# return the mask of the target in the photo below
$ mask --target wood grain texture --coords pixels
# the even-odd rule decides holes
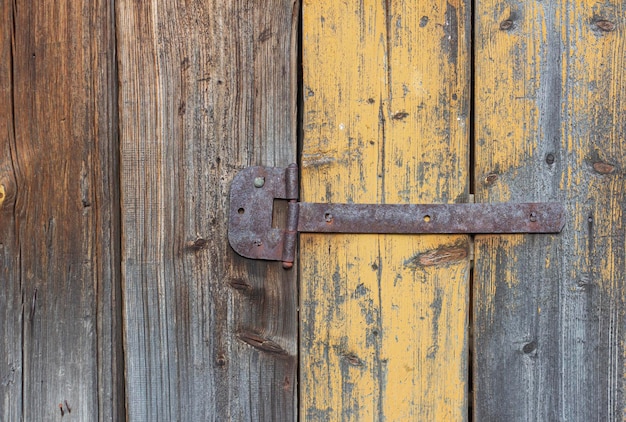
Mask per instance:
[[[475,308],[475,420],[486,421],[566,420],[571,421],[614,421],[626,419],[625,406],[626,302],[624,209],[626,205],[625,167],[626,57],[626,4],[622,1],[505,2],[479,0],[477,4],[475,27],[476,41],[476,201],[561,201],[568,209],[568,221],[561,235],[483,236],[476,237]]]
[[[229,185],[237,171],[249,165],[285,166],[296,159],[295,127],[296,123],[295,59],[298,1],[153,1],[139,2],[124,0],[116,3],[120,88],[123,275],[127,397],[127,411],[130,420],[171,421],[237,420],[294,420],[296,416],[297,296],[296,271],[284,271],[279,262],[269,263],[242,259],[229,248],[226,233]]]
[[[116,91],[113,16],[109,2],[60,1],[37,4],[26,1],[1,1],[0,52],[2,63],[0,70],[0,331],[0,420],[59,420],[63,414],[77,420],[119,420],[124,417],[123,362],[121,355],[121,306],[120,301],[118,192],[117,177]]]
[[[23,338],[22,327],[22,298],[19,267],[20,263],[18,236],[16,229],[15,203],[17,180],[16,170],[12,155],[16,148],[15,139],[13,96],[13,46],[14,26],[13,1],[0,1],[0,62],[6,65],[0,66],[0,334],[3,338],[0,342],[0,420],[20,420],[22,413],[22,387],[23,371],[22,342]]]
[[[304,111],[304,139],[302,155],[302,200],[311,202],[398,203],[440,203],[467,202],[469,183],[468,157],[469,153],[469,11],[463,2],[417,2],[383,1],[354,3],[305,0],[303,14]],[[302,235],[301,240],[301,419],[306,420],[466,420],[467,335],[469,256],[469,240],[466,236]]]

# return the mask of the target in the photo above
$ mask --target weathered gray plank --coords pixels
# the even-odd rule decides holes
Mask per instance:
[[[296,1],[245,2],[231,1],[188,2],[160,1],[134,2],[123,0],[116,5],[120,83],[120,115],[122,198],[124,309],[128,415],[131,420],[294,420],[295,414],[297,331],[295,271],[284,271],[278,263],[253,262],[236,256],[227,244],[227,198],[231,179],[242,167],[257,164],[285,166],[296,159],[295,130],[295,47],[298,6]]]
[[[57,1],[37,4],[26,1],[2,1],[0,33],[0,152],[0,331],[0,420],[56,420],[65,414],[77,420],[120,419],[124,417],[119,294],[119,236],[117,166],[116,106],[113,16],[110,2]]]
[[[620,0],[597,3],[573,2],[521,2],[507,3],[479,0],[476,8],[476,199],[481,202],[557,200],[567,205],[568,221],[561,235],[477,236],[474,297],[475,345],[475,417],[481,421],[557,421],[616,421],[625,419],[626,288],[625,227],[626,187],[624,181],[626,134],[626,44],[626,3]]]

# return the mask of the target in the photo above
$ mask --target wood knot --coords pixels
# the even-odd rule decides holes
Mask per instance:
[[[614,172],[615,168],[616,167],[612,165],[604,162],[595,162],[593,165],[594,170],[599,173],[602,174],[609,174]]]
[[[459,244],[448,246],[443,246],[435,250],[430,251],[418,254],[406,261],[404,264],[407,268],[414,268],[441,265],[447,265],[463,261],[468,257],[468,246],[465,242],[464,244]]]
[[[193,241],[189,242],[188,243],[187,245],[189,249],[196,251],[204,249],[208,246],[209,241],[203,238],[199,237]]]
[[[218,355],[215,362],[218,367],[224,367],[227,363],[227,361],[224,355],[220,353],[219,357]]]
[[[395,113],[392,117],[393,120],[402,120],[408,117],[409,113],[405,111],[400,111],[402,112]]]
[[[497,181],[498,177],[498,174],[494,173],[491,173],[487,175],[485,179],[485,185],[490,186],[488,185],[492,185]]]
[[[352,366],[362,366],[365,364],[364,363],[356,354],[352,353],[348,353],[343,355],[343,358],[346,362]]]
[[[502,21],[499,26],[500,30],[507,31],[513,28],[514,25],[512,20],[511,19],[507,19],[503,21]]]
[[[230,280],[229,284],[232,288],[241,292],[244,293],[250,292],[252,290],[252,286],[245,280],[240,278],[235,278],[231,280]]]
[[[281,346],[277,343],[272,340],[262,336],[256,333],[250,332],[239,332],[236,337],[243,342],[261,351],[277,355],[282,355],[286,356],[287,354],[286,350]]]
[[[523,346],[522,350],[524,354],[529,354],[535,351],[537,347],[537,343],[535,341],[531,341]]]
[[[614,23],[610,21],[605,19],[603,19],[596,21],[595,24],[597,28],[604,32],[610,32],[614,30],[615,30],[615,25]]]

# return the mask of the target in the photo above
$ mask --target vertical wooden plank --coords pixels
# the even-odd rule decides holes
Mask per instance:
[[[128,418],[132,420],[295,420],[297,331],[295,271],[284,271],[279,263],[267,263],[242,259],[229,248],[227,238],[227,204],[230,182],[239,169],[254,164],[285,166],[296,160],[295,129],[295,69],[297,1],[142,1],[117,1],[120,92],[124,310]]]
[[[447,203],[468,201],[469,11],[466,2],[419,2],[386,1],[364,2],[304,1],[303,22],[304,98],[304,139],[302,159],[302,200],[316,202],[395,203]],[[469,272],[469,241],[466,236],[301,235],[301,416],[306,420],[464,420],[466,416],[468,276]]]
[[[23,376],[22,353],[22,327],[21,323],[22,313],[21,307],[22,303],[19,269],[19,245],[17,241],[15,203],[17,176],[14,162],[12,157],[16,149],[15,136],[13,96],[14,14],[12,1],[4,0],[0,2],[0,62],[6,64],[0,67],[0,335],[2,339],[0,343],[0,420],[20,420],[22,413],[22,380]]]
[[[560,201],[567,206],[568,221],[561,235],[481,236],[476,238],[475,323],[475,373],[476,420],[625,420],[624,388],[626,379],[624,318],[626,307],[624,209],[626,205],[625,167],[626,57],[626,3],[619,1],[508,2],[479,0],[476,13],[476,201]]]
[[[0,420],[56,420],[65,414],[77,420],[120,419],[124,417],[119,294],[119,222],[116,211],[119,207],[117,178],[116,89],[113,15],[109,2],[60,1],[37,4],[26,1],[3,1],[0,8],[2,17],[0,45],[3,66],[0,72],[0,206],[0,327],[3,340],[0,349]]]

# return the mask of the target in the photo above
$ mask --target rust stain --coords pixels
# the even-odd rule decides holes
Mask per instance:
[[[616,167],[612,165],[607,163],[601,162],[597,162],[593,164],[593,167],[595,171],[601,174],[609,174],[614,172],[615,168]]]
[[[405,267],[412,268],[441,265],[447,265],[462,261],[468,257],[468,246],[465,242],[464,244],[458,244],[450,246],[444,246],[434,250],[418,254],[405,262]]]

